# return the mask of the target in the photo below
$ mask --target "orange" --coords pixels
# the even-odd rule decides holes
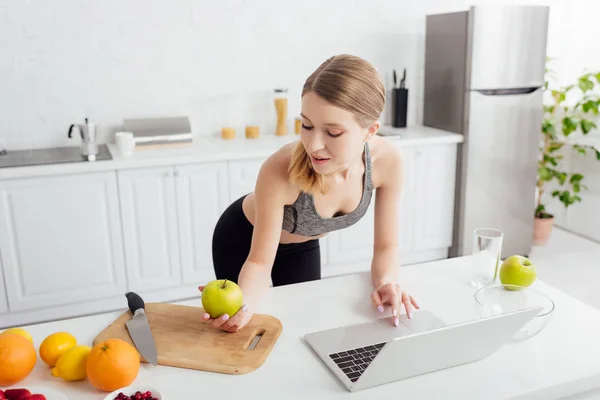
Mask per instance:
[[[0,333],[0,335],[3,334],[10,334],[8,333],[18,334],[24,337],[30,341],[32,343],[33,343],[33,339],[31,335],[25,329],[21,328],[10,328]]]
[[[37,358],[35,349],[32,343],[27,339],[19,334],[0,334],[0,387],[13,385],[25,379],[31,372],[36,364]]]
[[[138,374],[140,367],[140,356],[136,349],[130,344],[120,339],[111,338],[97,344],[93,347],[91,352],[87,358],[86,367],[87,377],[90,383],[95,387],[101,390],[109,392],[129,385],[134,381]]]
[[[69,333],[65,332],[56,332],[46,337],[39,347],[40,356],[45,363],[52,367],[54,367],[60,356],[77,345],[77,341],[75,337]]]

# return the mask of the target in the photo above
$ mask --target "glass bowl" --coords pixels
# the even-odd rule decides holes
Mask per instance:
[[[551,318],[555,307],[554,302],[546,295],[536,290],[526,287],[516,285],[498,284],[481,287],[475,293],[475,300],[478,306],[479,313],[483,317],[495,316],[503,313],[516,311],[531,307],[543,307],[541,311],[528,323],[515,334],[513,338],[516,341],[524,340],[534,336],[543,330]]]

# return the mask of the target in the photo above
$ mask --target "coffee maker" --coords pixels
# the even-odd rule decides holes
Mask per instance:
[[[79,131],[82,141],[81,146],[81,155],[89,161],[95,161],[98,153],[98,148],[96,140],[96,127],[94,123],[88,122],[88,118],[85,118],[85,124],[72,124],[69,128],[68,133],[68,137],[72,139],[72,134],[76,127]]]

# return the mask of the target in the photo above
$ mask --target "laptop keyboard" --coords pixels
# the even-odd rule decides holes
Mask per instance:
[[[385,344],[385,342],[377,344],[348,350],[330,354],[328,355],[353,383],[356,381]]]

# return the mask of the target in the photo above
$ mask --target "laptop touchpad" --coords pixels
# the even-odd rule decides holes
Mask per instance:
[[[415,333],[421,333],[440,328],[447,326],[447,324],[428,310],[421,310],[413,312],[413,318],[409,320],[405,313],[399,316],[400,322],[406,326],[410,329]]]
[[[394,326],[390,317],[342,328],[339,329],[339,347],[342,349],[348,349],[360,346],[372,345],[378,343],[386,342],[395,338],[412,334],[413,332],[405,326],[401,324],[397,327]]]

